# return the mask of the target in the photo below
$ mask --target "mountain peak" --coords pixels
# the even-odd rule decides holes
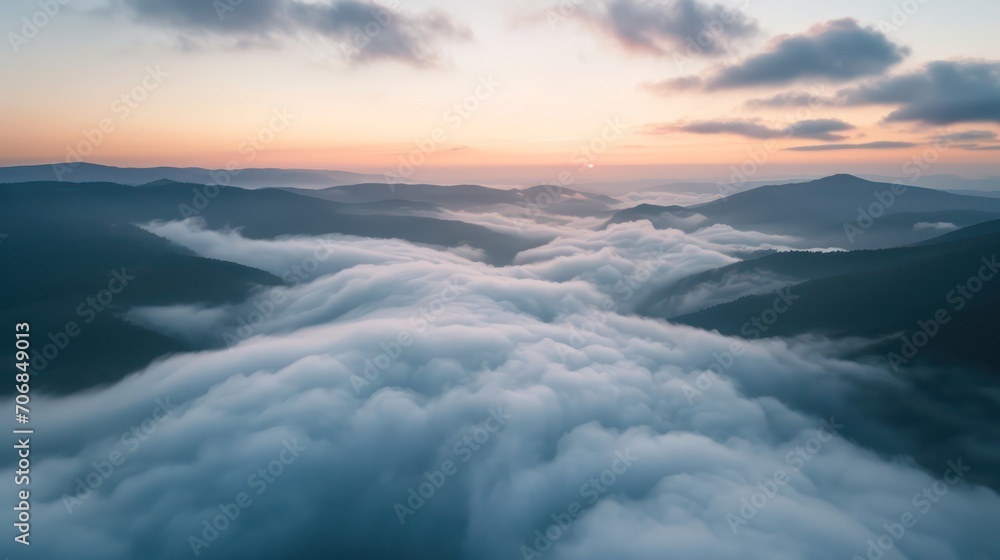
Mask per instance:
[[[871,182],[857,176],[845,173],[839,173],[812,181],[812,183],[825,185],[832,184],[836,184],[840,185],[845,184],[867,184]]]

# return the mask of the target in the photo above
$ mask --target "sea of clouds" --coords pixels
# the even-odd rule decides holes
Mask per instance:
[[[483,263],[475,250],[419,246],[403,241],[334,236],[250,240],[233,231],[207,231],[196,221],[148,224],[147,229],[205,256],[257,267],[286,279],[289,285],[262,291],[242,305],[214,308],[195,306],[130,310],[131,320],[173,336],[212,337],[230,328],[235,338],[216,350],[170,356],[117,383],[68,396],[35,397],[36,448],[33,452],[33,543],[27,557],[93,559],[265,558],[642,559],[1000,559],[995,527],[1000,495],[969,480],[997,454],[958,411],[933,411],[943,425],[956,426],[968,445],[938,465],[921,465],[897,450],[918,444],[918,435],[898,433],[865,402],[874,393],[891,400],[913,391],[909,381],[894,377],[881,364],[845,359],[845,345],[816,337],[743,341],[637,314],[647,295],[689,275],[735,262],[748,250],[785,247],[780,237],[716,226],[691,234],[638,222],[607,227],[586,219],[530,226],[485,214],[479,224],[552,239],[500,269]],[[16,468],[5,455],[1,470],[8,480]],[[8,539],[0,551],[25,557]],[[862,444],[850,434],[870,434]]]

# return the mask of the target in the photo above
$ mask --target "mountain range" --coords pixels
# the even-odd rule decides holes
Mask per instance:
[[[315,188],[362,183],[386,182],[385,176],[330,170],[281,169],[270,168],[210,169],[191,167],[180,168],[176,167],[125,168],[81,162],[38,165],[0,167],[0,183],[12,183],[42,181],[59,181],[79,183],[92,182],[108,182],[129,185],[141,185],[163,180],[187,183],[214,184],[247,188],[283,187]]]
[[[1000,199],[962,195],[918,187],[868,181],[851,175],[836,175],[808,182],[764,186],[707,203],[688,207],[645,205],[620,211],[609,220],[608,224],[648,219],[658,228],[675,228],[691,231],[715,224],[724,224],[739,229],[796,237],[789,242],[803,247],[882,248],[917,242],[937,236],[944,230],[952,230],[1000,218]]]
[[[973,305],[960,308],[952,292],[975,275],[1000,250],[1000,200],[868,181],[847,174],[801,183],[763,186],[709,203],[690,207],[641,205],[623,209],[615,198],[550,186],[502,190],[473,185],[452,186],[366,183],[305,190],[293,187],[253,189],[178,182],[163,177],[137,185],[43,181],[0,184],[0,222],[8,233],[1,246],[12,262],[34,263],[0,282],[0,321],[32,316],[61,355],[40,382],[46,391],[68,392],[113,381],[170,352],[223,346],[223,340],[193,340],[150,331],[128,318],[130,308],[177,305],[202,306],[239,303],[261,289],[285,284],[284,280],[262,270],[201,257],[142,228],[146,223],[194,218],[211,231],[237,230],[249,239],[332,234],[403,240],[452,249],[471,248],[492,266],[509,266],[519,252],[552,240],[459,221],[448,212],[471,210],[577,216],[606,220],[606,225],[648,219],[657,227],[693,231],[715,224],[785,236],[786,246],[840,250],[760,252],[728,266],[696,274],[658,288],[635,308],[636,313],[743,337],[822,335],[836,339],[864,338],[870,342],[856,352],[872,359],[885,359],[941,308],[950,309],[949,324],[939,329],[925,350],[903,364],[946,363],[988,369],[994,362],[989,341],[998,334],[994,319],[1000,308],[996,287],[987,283]],[[766,329],[745,327],[783,291],[792,290],[797,303]],[[100,293],[116,276],[134,277],[134,286],[98,309],[87,302],[88,294]],[[94,324],[82,331],[79,342],[67,333],[67,324]],[[859,228],[853,244],[844,227]],[[862,210],[871,214],[871,223],[858,221]],[[149,178],[144,169],[134,177]]]

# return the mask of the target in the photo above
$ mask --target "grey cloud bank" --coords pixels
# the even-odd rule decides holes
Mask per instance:
[[[881,32],[871,27],[864,27],[856,19],[846,18],[815,25],[805,33],[775,38],[764,50],[737,63],[712,70],[704,75],[669,79],[650,85],[654,90],[665,91],[697,88],[712,91],[763,86],[785,85],[800,81],[814,81],[834,83],[848,82],[858,78],[878,75],[904,60],[911,53],[908,47],[898,45]]]
[[[205,37],[234,39],[237,45],[273,46],[284,40],[311,35],[336,41],[337,47],[348,60],[361,63],[379,60],[396,60],[422,67],[438,65],[441,61],[440,42],[470,39],[471,32],[441,12],[411,13],[395,0],[386,4],[348,0],[325,3],[306,2],[295,0],[233,0],[161,2],[150,0],[124,0],[124,5],[132,18],[139,22],[175,30],[182,35],[185,44],[196,44]]]

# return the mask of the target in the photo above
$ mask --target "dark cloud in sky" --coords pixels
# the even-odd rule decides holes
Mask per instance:
[[[336,42],[330,47],[352,61],[396,60],[421,67],[434,66],[440,62],[440,45],[443,41],[468,39],[472,36],[469,30],[453,21],[443,13],[432,11],[416,14],[403,11],[398,2],[383,4],[344,0],[328,3],[316,3],[293,0],[245,0],[241,2],[186,0],[163,2],[152,0],[123,0],[128,12],[139,22],[173,28],[180,32],[182,43],[189,46],[197,45],[197,38],[211,37],[231,39],[238,45],[271,45],[291,37],[299,38],[313,36]]]
[[[817,24],[803,34],[782,36],[773,40],[765,51],[754,55],[737,64],[724,66],[713,70],[694,81],[691,77],[666,80],[653,85],[666,90],[687,88],[698,86],[708,91],[764,86],[784,85],[800,81],[843,82],[880,74],[901,61],[909,54],[910,48],[894,44],[885,34],[871,27],[862,27],[855,19],[848,18]]]
[[[996,151],[1000,150],[1000,145],[991,145],[969,144],[965,144],[957,146],[968,151]]]
[[[845,136],[832,134],[834,132],[838,132],[852,130],[855,126],[838,119],[811,119],[794,123],[790,128],[785,131],[788,136],[795,138],[810,138],[823,140],[834,141],[845,139]]]
[[[789,151],[826,151],[849,150],[874,149],[893,149],[910,148],[918,146],[918,144],[909,142],[889,141],[875,141],[875,142],[852,144],[829,144],[823,145],[803,146],[788,148]]]
[[[609,0],[601,3],[596,12],[582,8],[577,12],[577,17],[593,25],[628,50],[662,56],[681,54],[692,56],[717,56],[731,51],[731,42],[756,36],[759,31],[756,23],[735,6],[704,3],[698,0],[677,0],[668,3],[643,0]]]
[[[998,135],[996,132],[984,130],[970,130],[961,132],[942,135],[941,138],[948,140],[959,141],[969,141],[992,140],[997,139]]]
[[[748,108],[754,109],[767,108],[804,107],[833,106],[837,103],[827,95],[804,91],[790,91],[776,94],[766,98],[760,98],[748,100],[745,104]]]
[[[966,60],[962,61],[936,61],[929,63],[919,70],[897,76],[886,78],[841,91],[838,95],[847,105],[861,105],[880,104],[900,106],[886,117],[887,122],[921,122],[926,124],[941,125],[965,122],[989,122],[1000,123],[1000,62]]]
[[[833,133],[852,130],[855,126],[838,119],[813,119],[800,121],[783,128],[774,128],[763,124],[758,120],[722,120],[698,121],[681,125],[655,125],[646,130],[651,133],[684,132],[698,134],[733,134],[755,139],[796,138],[807,138],[820,140],[835,141],[846,139],[845,136]]]
[[[879,74],[903,60],[909,53],[909,49],[895,44],[881,32],[871,28],[863,28],[855,19],[840,19],[817,25],[804,34],[783,37],[775,41],[768,50],[747,59],[738,65],[724,68],[709,81],[708,88],[713,89],[724,89],[751,86],[785,84],[804,79],[815,79],[827,81],[847,81],[861,77]]]
[[[193,31],[265,36],[278,30],[289,23],[287,19],[287,9],[290,3],[280,0],[245,0],[237,5],[226,1],[216,3],[197,0],[180,0],[169,2],[163,2],[156,0],[123,0],[124,4],[135,18],[144,23],[153,23]]]

